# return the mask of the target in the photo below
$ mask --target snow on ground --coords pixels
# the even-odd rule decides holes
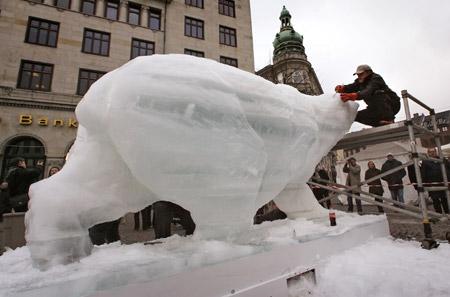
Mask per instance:
[[[312,296],[329,297],[347,297],[351,296],[380,297],[428,297],[446,297],[450,296],[450,245],[442,242],[438,249],[428,250],[421,249],[419,242],[413,241],[394,240],[390,238],[379,238],[357,247],[351,249],[339,255],[332,256],[322,263],[316,271],[317,275],[317,286],[312,288]]]
[[[163,244],[146,245],[139,243],[128,245],[113,244],[96,247],[91,256],[84,258],[79,262],[68,265],[58,265],[46,271],[41,271],[33,267],[28,248],[24,247],[8,251],[0,258],[0,296],[14,296],[19,292],[26,290],[64,284],[76,280],[92,286],[79,292],[71,292],[73,296],[82,296],[99,289],[111,288],[133,283],[140,283],[188,270],[229,260],[256,254],[276,246],[296,244],[317,238],[338,236],[358,226],[384,220],[385,216],[361,216],[338,212],[338,226],[330,228],[328,220],[314,221],[302,219],[268,222],[255,226],[244,242],[243,238],[235,238],[233,242],[210,240],[199,240],[194,238],[174,236],[163,240]],[[385,297],[396,296],[414,297],[437,296],[450,296],[450,245],[442,242],[438,249],[428,251],[421,248],[418,242],[409,242],[385,237],[376,239],[321,260],[316,268],[317,286],[310,286],[311,296],[321,297],[358,296],[381,296]]]

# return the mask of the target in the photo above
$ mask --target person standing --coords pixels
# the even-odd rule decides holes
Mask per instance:
[[[346,164],[344,165],[343,172],[348,174],[347,175],[346,185],[352,187],[357,186],[355,190],[362,190],[360,185],[361,179],[360,175],[361,173],[361,168],[356,162],[355,158],[352,157],[348,159]],[[353,200],[352,195],[347,195],[348,207],[348,212],[353,212]],[[362,214],[362,210],[361,199],[355,198],[358,213]],[[360,192],[356,191],[349,191],[349,194],[352,193],[360,197]]]
[[[403,191],[404,187],[402,178],[406,176],[406,170],[403,168],[386,176],[382,177],[383,180],[387,182],[391,195],[392,199],[399,202],[404,203]],[[398,167],[402,165],[402,164],[399,160],[395,159],[393,155],[390,152],[387,156],[387,159],[383,165],[382,164],[381,172],[384,173],[390,170]]]
[[[384,192],[381,181],[381,179],[377,179],[368,183],[369,187],[369,193],[376,194],[374,195],[382,196]],[[381,170],[377,168],[376,167],[373,161],[369,161],[368,164],[368,169],[365,173],[365,180],[367,180],[381,174]],[[377,205],[377,206],[379,213],[384,213],[384,211],[383,207]],[[383,200],[379,198],[375,198],[376,201],[383,203]]]
[[[11,166],[5,179],[6,186],[9,192],[9,201],[10,205],[14,210],[16,212],[26,212],[28,209],[28,203],[29,199],[28,194],[29,188],[31,184],[37,181],[42,172],[43,164],[42,160],[37,161],[35,168],[27,168],[26,161],[22,158],[18,157],[11,160]]]
[[[314,187],[312,190],[314,195],[318,201],[328,196],[329,192],[329,191],[323,188],[318,187]],[[317,166],[314,175],[314,177],[319,178],[323,180],[329,180],[329,177],[327,173],[323,168],[318,167]],[[322,206],[329,209],[331,208],[331,202],[332,201],[328,200],[326,201],[321,203]],[[318,181],[316,182],[323,185],[327,185],[327,182]]]
[[[349,101],[362,100],[367,104],[367,108],[358,112],[355,121],[369,126],[376,127],[389,124],[394,122],[395,116],[400,111],[400,98],[387,85],[381,76],[373,72],[370,66],[365,65],[358,66],[354,75],[357,75],[357,79],[351,84],[345,85],[339,85],[335,87],[335,92],[340,93],[340,97],[343,102]]]
[[[425,184],[425,186],[442,187],[444,186],[443,181],[443,177],[442,173],[441,166],[437,159],[438,158],[437,153],[435,147],[427,151],[428,155],[433,159],[427,160],[423,160],[422,165],[422,171],[423,181]],[[446,196],[445,191],[430,191],[429,194],[432,200],[435,211],[439,213],[444,213],[449,214],[449,209],[448,202]],[[444,160],[445,164],[448,169],[449,166],[448,161]]]

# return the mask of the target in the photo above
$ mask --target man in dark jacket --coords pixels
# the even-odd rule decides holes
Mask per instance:
[[[402,203],[404,203],[403,192],[403,188],[404,188],[402,179],[406,176],[406,170],[403,168],[399,170],[381,178],[388,183],[388,184],[392,199]],[[390,170],[402,165],[402,163],[393,157],[393,156],[390,152],[387,156],[387,160],[382,166],[381,172],[383,173]]]
[[[426,186],[433,186],[440,187],[444,186],[443,181],[443,177],[440,163],[434,160],[430,159],[431,160],[424,160],[421,167],[423,180]],[[439,213],[444,213],[449,214],[449,209],[448,202],[446,196],[445,191],[430,191],[429,194],[432,200],[435,211]],[[437,153],[435,148],[431,148],[433,149],[428,149],[428,155],[432,158],[438,158]],[[449,165],[447,159],[445,163],[448,173],[448,169]]]
[[[382,180],[378,179],[368,183],[369,187],[369,193],[375,194],[379,196],[382,196],[384,192],[381,181]],[[365,180],[367,180],[381,174],[381,170],[377,168],[376,167],[373,161],[369,161],[368,164],[368,169],[365,173]],[[384,211],[383,207],[377,205],[379,213],[384,213]],[[382,203],[383,201],[382,199],[376,198],[375,199],[375,200]]]
[[[312,190],[314,195],[318,201],[328,196],[329,192],[329,191],[323,188],[317,187],[313,187]],[[324,180],[329,180],[329,177],[326,171],[322,168],[317,167],[313,176]],[[327,201],[321,203],[322,206],[327,208],[330,209],[331,205],[331,201],[327,199]],[[324,185],[328,185],[324,182],[318,181],[317,183]]]
[[[363,100],[367,104],[367,108],[358,112],[355,121],[371,126],[376,127],[389,124],[394,122],[395,116],[400,109],[400,99],[386,84],[381,76],[373,72],[370,66],[366,65],[359,65],[354,75],[358,76],[354,83],[346,85],[340,85],[336,86],[335,91],[340,94],[341,100],[345,102],[348,101]]]
[[[11,162],[11,166],[5,179],[9,193],[9,197],[10,203],[16,212],[26,212],[28,209],[27,201],[29,200],[28,195],[29,188],[31,184],[37,181],[42,172],[43,161],[38,161],[36,168],[27,168],[24,158],[14,158]]]

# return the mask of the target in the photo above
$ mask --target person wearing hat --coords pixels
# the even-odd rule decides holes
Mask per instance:
[[[367,108],[358,112],[355,121],[374,127],[376,127],[389,124],[394,122],[395,116],[400,109],[400,98],[387,85],[381,76],[373,72],[370,66],[365,64],[358,66],[354,75],[357,75],[357,79],[351,84],[345,85],[339,85],[335,87],[335,92],[340,93],[340,97],[343,102],[349,101],[362,100],[367,104]]]
[[[344,165],[343,172],[348,174],[346,181],[346,185],[350,187],[357,186],[356,189],[358,191],[348,191],[347,199],[348,203],[348,212],[353,212],[353,199],[351,193],[355,195],[360,196],[360,192],[361,188],[360,184],[361,180],[361,168],[356,162],[355,158],[352,157],[348,159],[346,164]],[[362,214],[362,210],[361,199],[355,198],[358,213]]]
[[[404,203],[403,190],[404,187],[402,178],[406,176],[406,170],[403,168],[386,176],[382,177],[383,180],[387,182],[391,194],[391,198],[399,202]],[[398,167],[402,165],[402,162],[394,158],[394,156],[390,153],[387,154],[387,159],[383,165],[382,164],[381,173],[386,172],[390,170]]]

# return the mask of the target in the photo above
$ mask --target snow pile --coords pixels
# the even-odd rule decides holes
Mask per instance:
[[[420,243],[414,241],[410,242],[385,238],[380,238],[349,250],[340,255],[331,257],[323,263],[317,270],[317,287],[311,286],[312,296],[329,297],[359,296],[372,297],[421,297],[425,296],[446,297],[450,295],[450,245],[442,242],[438,249],[426,250],[420,248]]]
[[[275,198],[278,205],[289,217],[318,216],[322,210],[305,184],[319,161],[350,127],[356,114],[357,103],[343,103],[336,95],[308,96],[287,85],[276,85],[258,76],[211,60],[182,55],[154,55],[134,59],[121,67],[105,75],[93,85],[77,107],[76,113],[80,126],[69,160],[61,172],[32,186],[30,209],[26,216],[27,240],[32,256],[42,268],[52,263],[66,263],[89,254],[91,248],[86,230],[97,223],[115,219],[128,212],[134,212],[158,200],[170,201],[190,210],[197,225],[196,236],[222,238],[249,228],[255,211],[262,205]]]
[[[198,268],[261,253],[287,245],[296,245],[318,238],[330,237],[334,239],[352,229],[386,220],[385,216],[362,216],[338,212],[338,225],[330,228],[328,219],[314,221],[303,219],[268,222],[253,226],[251,230],[244,234],[234,242],[211,240],[201,240],[190,237],[180,237],[176,235],[162,240],[163,244],[146,245],[139,243],[128,245],[111,244],[100,246],[95,246],[90,256],[82,259],[78,262],[67,265],[56,265],[45,271],[34,268],[29,248],[23,247],[8,251],[0,257],[0,296],[14,296],[31,291],[30,296],[43,294],[37,289],[54,288],[46,292],[46,296],[63,296],[67,297],[86,296],[98,290],[105,290],[126,285],[151,281]]]

